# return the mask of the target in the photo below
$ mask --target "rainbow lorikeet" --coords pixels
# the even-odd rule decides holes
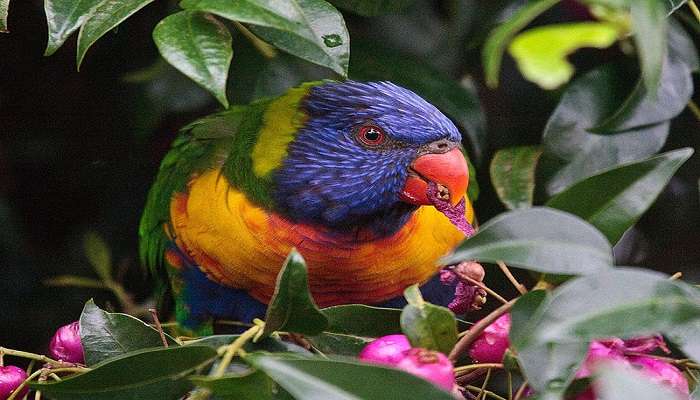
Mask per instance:
[[[385,304],[400,296],[408,285],[428,282],[440,268],[437,261],[470,233],[473,212],[466,194],[470,176],[458,129],[446,116],[413,92],[388,82],[369,83],[324,81],[304,84],[272,99],[264,99],[203,118],[184,128],[163,160],[157,177],[150,191],[140,227],[142,261],[169,282],[178,321],[188,328],[200,328],[213,319],[249,320],[263,315],[274,290],[277,275],[290,250],[295,247],[307,260],[310,290],[319,307],[350,303]]]

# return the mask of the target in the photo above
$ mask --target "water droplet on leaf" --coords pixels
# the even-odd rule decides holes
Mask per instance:
[[[343,44],[343,41],[339,34],[331,34],[330,35],[326,35],[322,36],[324,43],[327,47],[335,47],[339,46]]]

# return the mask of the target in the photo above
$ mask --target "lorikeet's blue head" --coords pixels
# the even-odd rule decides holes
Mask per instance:
[[[455,205],[464,197],[468,180],[467,165],[460,148],[461,136],[454,124],[436,108],[411,91],[388,82],[365,83],[346,81],[342,82],[327,82],[310,88],[300,105],[306,116],[305,122],[287,149],[287,155],[282,165],[275,172],[273,182],[275,203],[277,207],[296,220],[349,229],[368,226],[380,233],[389,233],[398,229],[418,205],[434,204],[428,195],[428,185],[439,188],[439,196]]]

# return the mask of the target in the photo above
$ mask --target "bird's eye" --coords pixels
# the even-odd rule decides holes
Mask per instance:
[[[369,146],[377,146],[381,144],[385,141],[385,135],[382,129],[377,126],[373,125],[364,125],[358,130],[357,135],[359,141],[363,144]]]

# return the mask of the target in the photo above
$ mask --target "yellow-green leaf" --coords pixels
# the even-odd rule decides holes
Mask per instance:
[[[509,52],[515,59],[524,77],[545,89],[554,89],[569,81],[574,72],[574,66],[565,58],[570,54],[580,48],[586,47],[605,48],[613,44],[618,36],[618,31],[614,24],[598,22],[583,22],[552,25],[532,29],[518,35],[509,46]]]

